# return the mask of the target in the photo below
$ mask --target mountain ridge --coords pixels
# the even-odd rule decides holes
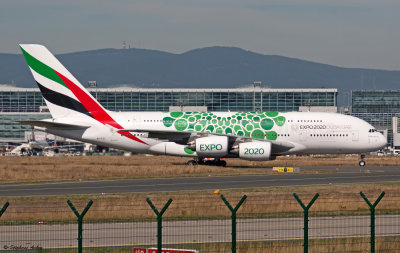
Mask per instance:
[[[276,88],[338,88],[339,92],[347,92],[353,89],[400,89],[400,71],[359,68],[348,68],[283,56],[277,55],[266,55],[235,47],[214,46],[194,49],[179,54],[149,49],[118,49],[108,48],[61,54],[55,55],[84,86],[90,80],[96,80],[99,87],[114,87],[118,85],[131,85],[146,88],[234,88],[257,81],[262,81],[264,85]],[[37,87],[21,54],[2,54],[0,56],[0,83],[13,83],[20,87]]]

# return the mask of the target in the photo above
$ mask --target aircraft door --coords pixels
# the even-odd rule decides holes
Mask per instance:
[[[138,118],[136,117],[132,117],[131,121],[132,119],[132,124],[130,125],[134,126],[137,125],[138,121]]]
[[[299,132],[300,137],[300,141],[304,142],[304,140],[305,142],[307,138],[307,134],[306,131],[303,131]]]
[[[119,139],[120,134],[119,134],[115,128],[109,127],[110,129],[111,134],[110,139],[112,141],[118,141]]]
[[[359,132],[357,131],[352,131],[351,133],[352,137],[352,141],[355,142],[357,142],[359,139]]]
[[[138,116],[133,116],[131,119],[131,124],[130,124],[132,127],[133,128],[136,126],[140,125],[141,121],[141,118]]]

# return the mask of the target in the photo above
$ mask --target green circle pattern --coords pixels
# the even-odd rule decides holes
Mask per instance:
[[[206,113],[192,112],[171,112],[163,118],[163,125],[168,128],[173,126],[178,131],[201,132],[223,134],[242,136],[250,137],[259,139],[276,140],[277,138],[277,132],[272,130],[275,127],[282,127],[286,122],[286,118],[277,112],[241,112],[233,114],[228,117],[219,117],[211,112]]]

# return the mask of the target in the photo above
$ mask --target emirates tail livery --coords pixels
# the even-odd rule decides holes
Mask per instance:
[[[41,45],[25,44],[19,45],[53,118],[39,121],[20,121],[21,123],[31,125],[40,130],[60,136],[94,144],[140,153],[193,157],[189,164],[206,163],[213,157],[213,164],[225,166],[226,162],[220,158],[233,157],[255,161],[273,160],[277,155],[298,154],[320,154],[361,153],[382,149],[386,144],[386,138],[370,124],[358,118],[335,113],[293,112],[282,113],[278,112],[114,112],[106,110],[51,53],[47,48]],[[362,159],[360,165],[366,165]]]

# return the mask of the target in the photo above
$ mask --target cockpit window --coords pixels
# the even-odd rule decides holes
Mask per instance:
[[[377,132],[377,130],[375,129],[370,129],[369,131],[370,133]]]

